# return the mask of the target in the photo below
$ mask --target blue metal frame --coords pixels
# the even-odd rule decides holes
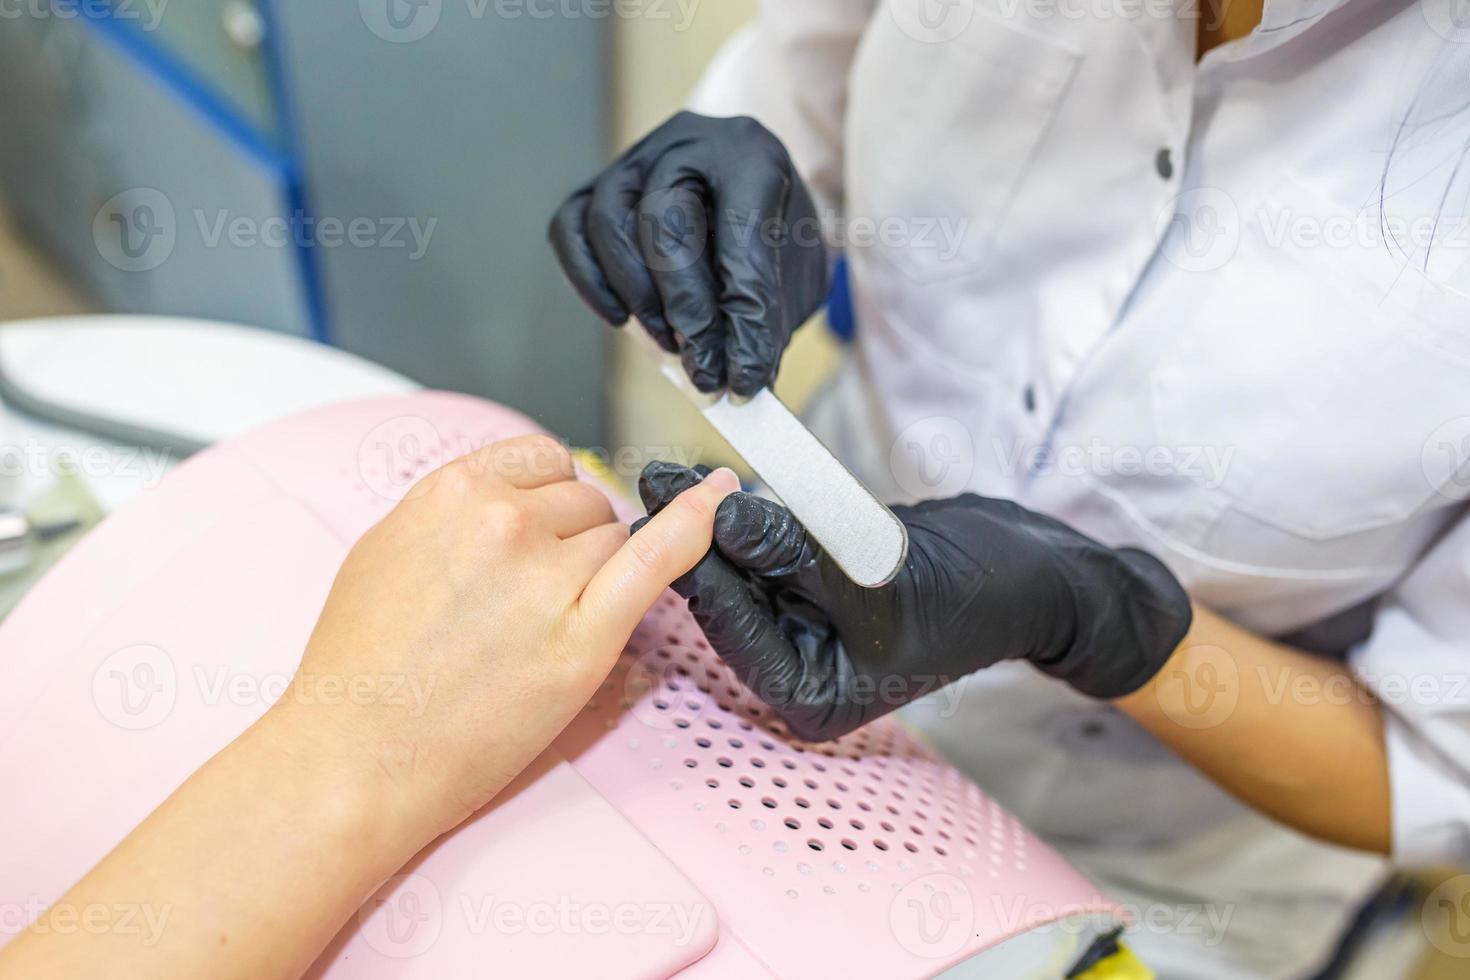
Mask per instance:
[[[839,257],[835,264],[827,306],[827,322],[832,332],[843,342],[850,342],[855,335],[857,327],[851,294],[849,266],[845,258]]]
[[[193,111],[199,119],[273,175],[281,187],[289,215],[310,218],[313,213],[296,151],[299,144],[283,63],[277,44],[277,22],[270,0],[256,0],[267,27],[265,54],[268,79],[281,129],[283,147],[265,135],[189,67],[135,25],[94,4],[79,4],[81,19],[163,85]],[[312,248],[294,244],[307,308],[308,323],[314,340],[331,343],[318,263]]]

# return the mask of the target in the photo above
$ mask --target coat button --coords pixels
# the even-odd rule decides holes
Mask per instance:
[[[1167,180],[1172,178],[1174,171],[1171,152],[1168,147],[1164,147],[1158,150],[1155,160],[1156,171],[1162,179]]]
[[[1023,391],[1023,404],[1027,413],[1034,413],[1036,409],[1036,396],[1034,386],[1028,384]]]

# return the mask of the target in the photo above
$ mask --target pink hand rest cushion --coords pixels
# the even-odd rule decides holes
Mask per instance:
[[[549,751],[491,806],[426,849],[351,919],[312,970],[323,977],[570,976],[665,977],[921,977],[954,967],[991,976],[1062,975],[1094,936],[1122,922],[1122,911],[992,801],[891,719],[819,747],[796,742],[714,655],[678,599],[669,593],[645,619],[611,677]],[[348,546],[426,471],[485,443],[537,430],[529,420],[501,407],[465,396],[423,393],[329,407],[273,424],[199,455],[92,533],[47,576],[0,628],[0,779],[9,790],[0,811],[0,944],[24,928],[192,772],[264,712],[291,674]],[[166,910],[142,910],[137,928],[166,928]],[[423,697],[409,684],[379,696]],[[616,500],[623,519],[637,510]]]

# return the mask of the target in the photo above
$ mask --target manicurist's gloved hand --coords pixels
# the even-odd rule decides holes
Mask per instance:
[[[738,492],[718,506],[713,549],[693,570],[674,583],[714,648],[751,691],[771,705],[798,737],[815,742],[835,738],[946,684],[1003,660],[1026,660],[1092,698],[1116,698],[1140,688],[1162,667],[1189,628],[1192,606],[1182,587],[1159,561],[1138,549],[1109,549],[1060,523],[1008,501],[970,495],[893,509],[909,530],[910,550],[904,566],[892,584],[867,590],[850,582],[782,505]],[[644,504],[654,513],[701,478],[701,472],[656,461],[645,469],[639,485]]]
[[[550,240],[573,287],[598,314],[616,326],[635,315],[664,349],[680,354],[686,371],[699,390],[710,392],[726,387],[738,395],[751,395],[773,381],[780,358],[794,331],[824,303],[830,282],[826,254],[813,201],[780,140],[750,118],[710,118],[683,111],[661,125],[559,208],[550,226]]]

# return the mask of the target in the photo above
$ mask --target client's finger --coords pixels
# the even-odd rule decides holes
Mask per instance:
[[[579,601],[580,619],[592,628],[611,632],[620,637],[628,635],[669,585],[696,565],[710,548],[715,511],[721,500],[738,488],[738,479],[731,470],[717,470],[701,483],[679,495],[627,541],[589,582]]]
[[[477,475],[485,476],[522,489],[532,489],[575,478],[575,470],[569,449],[553,438],[543,434],[531,434],[490,444],[466,456],[466,462]]]
[[[578,584],[580,591],[629,540],[629,525],[614,521],[591,528],[566,539],[563,543],[568,556],[565,567],[567,577]]]
[[[525,496],[533,502],[539,516],[556,535],[564,539],[573,537],[593,528],[613,522],[616,516],[607,497],[593,485],[575,480],[567,480],[528,490]]]

